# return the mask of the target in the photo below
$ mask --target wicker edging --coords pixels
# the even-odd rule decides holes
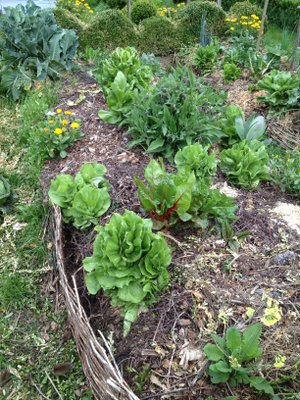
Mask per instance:
[[[76,280],[74,274],[72,277],[74,288],[69,285],[65,270],[62,234],[62,215],[59,207],[53,206],[54,226],[54,236],[57,266],[59,271],[60,282],[65,299],[66,306],[71,327],[81,361],[83,370],[97,400],[139,400],[124,380],[102,332],[98,330],[102,343],[98,341],[92,329],[87,316],[81,304],[76,284]]]

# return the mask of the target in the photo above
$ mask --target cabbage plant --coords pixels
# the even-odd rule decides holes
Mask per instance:
[[[132,323],[136,318],[140,310],[145,309],[155,301],[157,295],[168,283],[169,277],[167,268],[172,260],[170,250],[164,238],[159,234],[152,233],[152,222],[148,219],[143,219],[131,211],[126,210],[123,216],[115,212],[108,224],[95,228],[99,232],[95,240],[92,256],[84,259],[83,264],[84,268],[87,272],[85,279],[86,285],[90,294],[95,294],[101,289],[110,297],[113,306],[121,307],[124,318],[124,337],[128,334]]]
[[[72,69],[73,65],[73,59],[75,55],[78,43],[77,37],[75,31],[62,29],[57,25],[52,11],[38,7],[33,1],[29,0],[25,6],[19,5],[15,7],[4,7],[5,13],[0,17],[0,87],[6,91],[16,100],[19,98],[23,91],[31,89],[35,81],[40,81],[44,80],[48,77],[54,79],[61,77],[64,72]]]

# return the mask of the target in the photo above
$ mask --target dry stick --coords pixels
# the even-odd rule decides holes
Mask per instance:
[[[131,11],[132,9],[131,4],[131,0],[128,0],[127,5],[128,15],[128,17],[131,21]]]
[[[263,12],[261,23],[261,24],[257,41],[256,47],[256,51],[258,52],[260,47],[261,40],[263,35],[265,19],[266,19],[267,10],[268,8],[269,0],[265,0]]]
[[[291,62],[291,68],[296,68],[296,65],[297,53],[300,42],[300,16],[299,14],[299,18],[297,32],[295,39],[295,41],[292,53]],[[300,6],[298,6],[297,9],[299,13],[300,14]]]
[[[43,398],[47,400],[51,400],[46,396],[45,396],[39,388],[34,382],[31,378],[31,383],[42,397]]]
[[[45,369],[45,374],[46,374],[50,382],[58,396],[59,396],[60,400],[64,400],[63,399],[61,395],[55,385],[53,381],[47,371]]]

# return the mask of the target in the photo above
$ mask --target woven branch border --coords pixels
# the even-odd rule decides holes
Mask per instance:
[[[110,348],[102,332],[98,330],[102,343],[98,341],[92,329],[87,316],[80,302],[79,294],[77,289],[75,275],[72,276],[74,288],[69,285],[65,271],[65,267],[63,247],[62,222],[62,215],[59,207],[53,205],[54,229],[54,238],[56,254],[56,259],[59,272],[61,286],[64,294],[69,320],[79,355],[85,375],[94,393],[95,399],[100,400],[140,400],[132,391],[123,378],[114,358]]]

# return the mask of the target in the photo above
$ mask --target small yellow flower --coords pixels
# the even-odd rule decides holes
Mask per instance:
[[[54,122],[54,120],[48,120],[49,125],[50,124],[53,124]]]
[[[247,307],[246,309],[246,313],[245,313],[248,318],[252,318],[255,312],[255,309],[251,308],[252,307]]]
[[[62,113],[62,109],[58,108],[56,111],[57,115],[58,114]]]
[[[237,22],[237,18],[234,18],[230,21],[234,23]]]
[[[277,355],[279,356],[275,356],[275,361],[273,365],[276,368],[281,368],[285,366],[286,358],[285,356]]]
[[[230,30],[233,31],[236,29],[234,27],[230,27]]]
[[[69,121],[65,119],[64,119],[61,121],[62,125],[67,125]]]
[[[72,122],[70,126],[72,127],[70,128],[77,129],[80,127],[79,123],[75,122]]]
[[[56,128],[54,132],[56,135],[61,135],[63,132],[64,131],[60,128]]]
[[[282,316],[282,310],[280,306],[279,308],[279,302],[275,300],[270,297],[267,297],[267,307],[265,308],[263,318],[262,316],[261,321],[265,326],[269,327],[274,325],[279,321],[281,320]]]
[[[72,112],[70,111],[65,111],[64,114],[67,115],[72,115]]]

